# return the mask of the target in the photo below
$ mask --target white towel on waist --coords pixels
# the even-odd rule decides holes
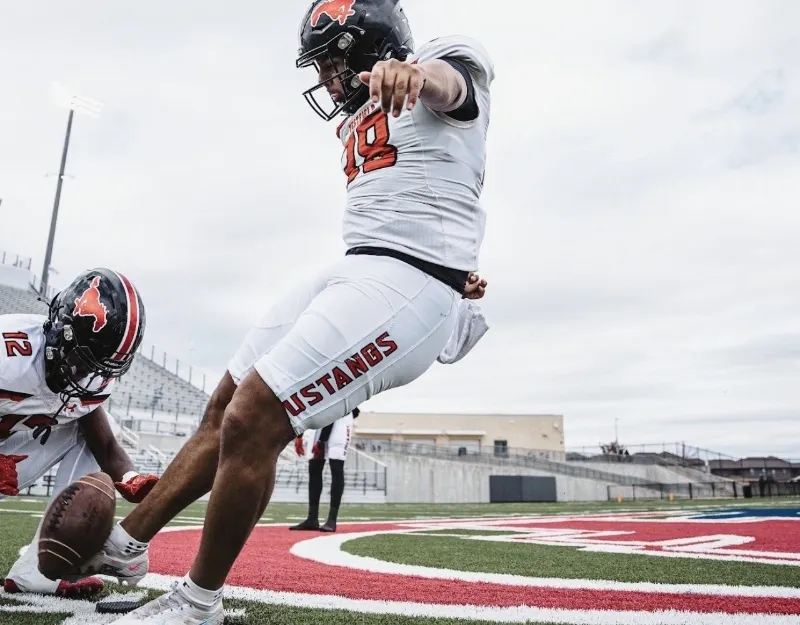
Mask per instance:
[[[484,316],[479,306],[469,299],[462,299],[460,303],[456,325],[446,345],[436,360],[443,364],[452,364],[462,359],[477,343],[489,329]]]

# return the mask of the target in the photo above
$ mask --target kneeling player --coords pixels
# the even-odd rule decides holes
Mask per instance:
[[[307,519],[297,525],[290,527],[291,530],[317,530],[325,532],[336,532],[338,514],[345,485],[344,467],[352,434],[353,420],[359,416],[359,409],[355,408],[352,413],[319,430],[312,431],[309,440],[313,440],[309,465],[309,507]],[[331,482],[330,505],[327,521],[324,525],[319,526],[319,504],[323,487],[323,470],[327,459],[331,473]],[[306,453],[304,441],[306,437],[300,436],[295,439],[295,447],[298,455],[304,457]]]
[[[48,316],[33,314],[0,314],[0,330],[3,342],[0,346],[0,498],[18,495],[20,491],[31,486],[54,466],[58,465],[53,496],[84,475],[102,470],[111,476],[123,497],[132,502],[140,502],[158,480],[155,476],[142,477],[136,473],[130,459],[114,438],[107,415],[102,406],[109,397],[112,381],[127,372],[142,338],[145,326],[145,311],[138,292],[126,277],[106,269],[97,269],[83,274],[52,300]],[[89,577],[72,582],[47,579],[38,570],[38,543],[42,520],[30,545],[14,564],[4,580],[4,590],[9,593],[24,592],[70,597],[90,597],[102,591],[103,583],[99,578]]]

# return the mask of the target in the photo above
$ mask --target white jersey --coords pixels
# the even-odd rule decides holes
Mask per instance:
[[[71,399],[65,404],[61,396],[51,391],[45,382],[44,357],[45,344],[43,327],[46,317],[34,314],[0,315],[0,402],[0,443],[16,432],[30,432],[40,426],[51,425],[53,429],[67,426],[75,420],[91,412],[109,398],[110,383],[102,393],[88,399]],[[53,416],[57,416],[57,424],[52,423]]]
[[[488,54],[478,42],[464,37],[441,37],[424,45],[408,61],[421,62],[447,57],[463,62],[472,76],[479,115],[474,121],[461,122],[431,110],[419,101],[412,111],[404,110],[398,118],[386,115],[371,100],[339,127],[338,134],[345,147],[342,162],[347,178],[347,204],[343,226],[343,237],[347,247],[370,246],[389,248],[447,268],[469,271],[477,269],[479,250],[484,236],[485,214],[480,204],[486,156],[486,139],[490,115],[490,85],[494,78],[494,69]]]

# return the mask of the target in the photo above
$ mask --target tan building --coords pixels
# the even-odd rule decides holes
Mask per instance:
[[[357,445],[362,439],[362,444],[369,440],[366,450],[380,451],[381,442],[399,442],[443,446],[456,450],[465,448],[467,453],[485,452],[500,455],[507,449],[535,450],[549,453],[543,454],[553,459],[564,459],[564,432],[562,415],[541,415],[519,414],[509,415],[479,414],[376,413],[363,411],[355,422],[354,435]]]

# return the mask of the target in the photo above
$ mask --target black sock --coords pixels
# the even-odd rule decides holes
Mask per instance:
[[[330,460],[329,462],[331,473],[331,494],[330,507],[327,524],[335,529],[344,488],[344,461],[338,460]]]
[[[309,504],[308,519],[318,523],[319,509],[320,500],[323,487],[323,476],[324,460],[312,459],[309,463]]]

